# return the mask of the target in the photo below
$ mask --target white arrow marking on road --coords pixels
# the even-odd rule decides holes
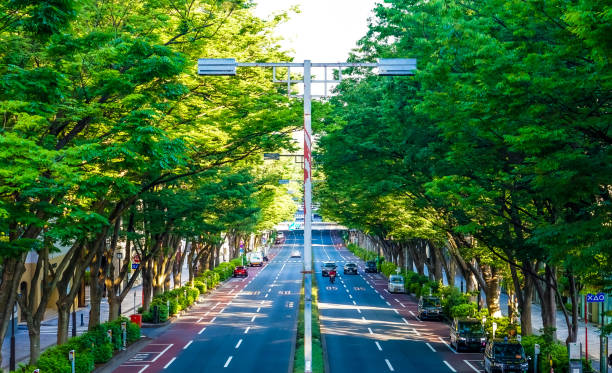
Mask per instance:
[[[224,368],[228,368],[227,367],[230,363],[233,357],[234,356],[230,356],[227,360],[224,366]]]
[[[456,371],[447,361],[443,361],[452,372],[456,372]]]
[[[379,350],[380,351],[382,351],[382,347],[380,345],[378,341],[375,341],[375,343],[377,347]]]

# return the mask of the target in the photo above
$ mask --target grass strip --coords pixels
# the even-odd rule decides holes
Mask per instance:
[[[316,277],[312,274],[312,360],[312,373],[324,373],[323,350],[322,350],[320,326],[319,320],[318,299],[318,290],[316,281]],[[294,359],[294,366],[293,373],[299,373],[304,372],[304,367],[305,363],[304,358],[304,282],[302,282],[300,297],[298,325],[295,354]]]

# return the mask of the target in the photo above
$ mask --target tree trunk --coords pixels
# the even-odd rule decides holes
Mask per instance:
[[[0,304],[3,305],[0,309],[0,341],[4,340],[15,302],[20,280],[25,270],[24,264],[27,253],[25,253],[16,258],[6,258],[0,267],[1,272],[0,293]],[[1,349],[0,352],[0,365],[2,361]]]
[[[500,304],[500,287],[501,277],[498,272],[498,269],[489,265],[482,265],[481,268],[485,284],[485,288],[484,288],[486,299],[487,306],[489,313],[492,317],[500,317],[502,316]]]
[[[113,321],[119,318],[119,309],[121,302],[120,297],[116,295],[116,293],[117,289],[113,289],[113,294],[109,294],[108,298],[109,310],[108,315],[108,319],[109,321]]]
[[[575,342],[577,341],[578,331],[578,293],[575,278],[572,272],[568,273],[569,285],[569,289],[571,300],[572,307],[571,310],[571,324],[568,329],[569,333],[567,338],[566,343]]]
[[[63,302],[58,300],[57,304],[58,318],[58,322],[57,339],[56,343],[59,345],[66,343],[68,340],[68,333],[70,314],[71,304],[66,304]]]
[[[32,322],[28,321],[28,331],[30,346],[30,354],[29,365],[36,365],[40,356],[40,329],[41,325],[40,322]]]
[[[141,265],[143,265],[142,278],[143,300],[143,309],[148,312],[152,297],[152,276],[151,265],[152,259],[150,259],[145,262],[141,262]]]
[[[555,292],[551,284],[553,283],[554,271],[549,265],[545,265],[545,283],[538,279],[534,281],[541,303],[541,313],[543,324],[544,333],[549,335],[556,341],[556,299]]]

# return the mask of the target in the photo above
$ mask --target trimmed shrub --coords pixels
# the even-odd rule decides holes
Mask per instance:
[[[194,287],[198,289],[200,294],[205,294],[207,290],[207,286],[206,286],[205,282],[199,280],[195,280],[194,283]]]

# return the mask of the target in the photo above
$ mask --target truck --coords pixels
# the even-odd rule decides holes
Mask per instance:
[[[263,264],[263,253],[258,251],[259,252],[252,252],[248,254],[248,258],[251,266],[262,266]]]

